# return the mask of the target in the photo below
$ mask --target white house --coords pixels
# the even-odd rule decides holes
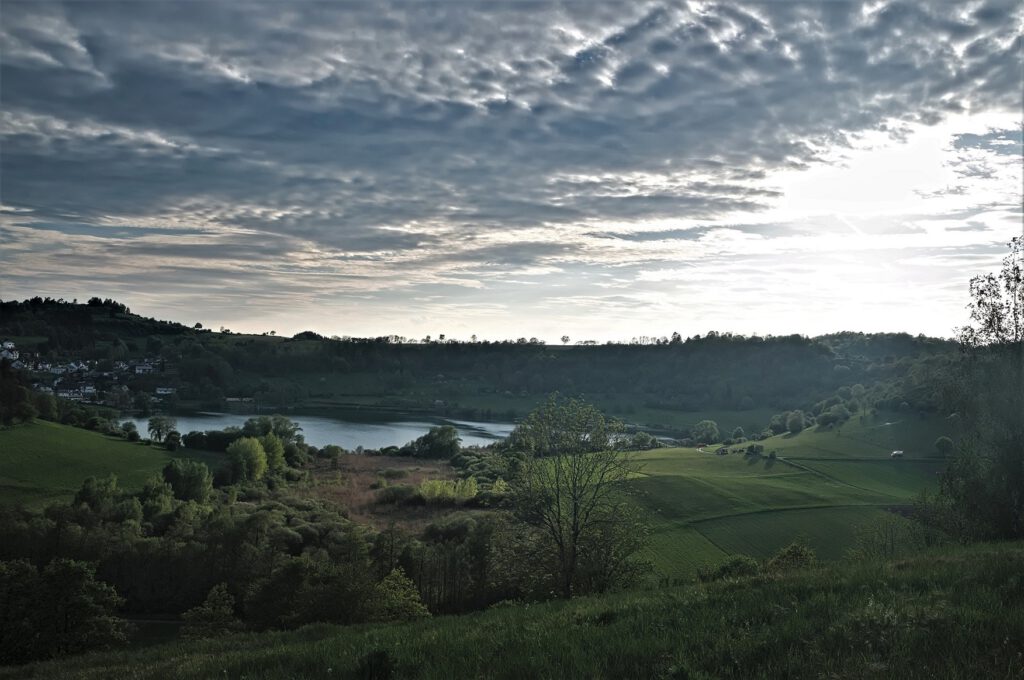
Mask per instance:
[[[9,340],[5,340],[0,347],[0,349],[7,350],[12,350],[16,349],[15,343]]]
[[[153,372],[153,366],[149,364],[137,364],[135,367],[135,373],[140,375],[145,374],[149,374]]]
[[[4,347],[3,349],[0,349],[0,359],[7,359],[13,361],[17,360],[19,356],[19,352],[16,349]],[[5,346],[10,343],[4,343]]]
[[[172,395],[176,393],[176,388],[172,387],[157,387],[155,390],[155,394],[159,396],[166,395]]]

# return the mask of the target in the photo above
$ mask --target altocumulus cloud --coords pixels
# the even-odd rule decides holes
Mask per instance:
[[[837,267],[857,278],[856,254],[873,260],[869,275],[890,281],[920,270],[906,294],[937,295],[923,314],[955,316],[962,301],[943,275],[969,275],[948,258],[948,249],[974,248],[991,262],[1020,221],[1021,9],[1019,3],[568,3],[171,3],[6,2],[0,21],[3,110],[0,114],[4,296],[112,294],[149,313],[295,331],[315,305],[324,332],[423,334],[429,323],[489,335],[582,333],[598,337],[629,337],[622,323],[640,324],[645,332],[698,331],[693,318],[741,331],[834,331],[842,316],[780,318],[788,292]],[[800,184],[820,171],[849,168],[873,148],[912,144],[926,130],[939,131],[943,176],[913,189],[918,204],[879,204],[873,213],[800,204]],[[846,287],[827,285],[828,299],[856,314],[869,304]],[[895,316],[914,331],[945,332],[959,317],[936,324]],[[786,259],[812,268],[795,272],[768,264]],[[750,307],[755,290],[778,305]],[[239,301],[260,301],[259,318]]]

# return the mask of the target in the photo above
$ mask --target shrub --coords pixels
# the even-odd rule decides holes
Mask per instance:
[[[342,447],[335,445],[327,445],[318,450],[317,455],[320,457],[331,459],[336,459],[346,451]]]
[[[948,437],[942,436],[937,438],[934,444],[936,452],[943,457],[947,457],[954,451],[954,442]]]
[[[399,566],[375,586],[374,619],[381,621],[406,621],[429,617],[430,613],[422,601],[414,583],[407,576]]]
[[[377,492],[376,499],[378,503],[387,504],[411,504],[423,499],[415,487],[408,485],[397,485],[386,487]]]
[[[241,625],[234,613],[235,603],[225,583],[221,583],[212,588],[203,604],[193,608],[184,613],[182,617],[186,624],[182,635],[187,638],[211,638],[216,637],[239,630]]]
[[[729,578],[738,578],[750,576],[757,574],[760,570],[760,565],[756,559],[745,555],[735,555],[719,566],[711,570],[702,569],[699,576],[700,580],[705,581],[711,581]]]
[[[817,564],[816,552],[811,548],[799,542],[794,542],[774,554],[766,563],[766,570],[776,572],[811,567]]]
[[[385,479],[389,480],[398,479],[404,478],[408,476],[408,472],[403,469],[397,469],[389,468],[381,471],[381,476]]]

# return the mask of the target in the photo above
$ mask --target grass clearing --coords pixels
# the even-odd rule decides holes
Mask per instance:
[[[865,506],[861,507],[829,507],[761,512],[713,519],[695,524],[699,533],[727,554],[744,554],[764,559],[797,539],[813,548],[821,559],[830,560],[839,559],[852,544],[856,527],[880,517],[886,512],[879,507]]]
[[[133,443],[81,429],[44,421],[36,421],[30,424],[0,430],[0,503],[38,507],[55,501],[71,499],[86,477],[116,474],[122,489],[139,489],[150,476],[159,473],[170,460],[177,457],[195,458],[215,469],[224,463],[224,455],[216,453],[183,449],[173,452],[140,443]]]

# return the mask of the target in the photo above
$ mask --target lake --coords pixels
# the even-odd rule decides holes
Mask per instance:
[[[463,446],[490,444],[507,436],[514,429],[514,424],[455,420],[419,416],[396,420],[350,420],[320,416],[288,415],[291,419],[300,425],[306,442],[317,447],[334,444],[353,451],[358,445],[368,449],[377,449],[389,446],[401,446],[425,434],[431,427],[447,424],[455,426],[459,432]],[[177,419],[177,430],[183,434],[193,431],[220,430],[233,426],[241,427],[247,419],[255,415],[206,412],[172,417]],[[135,423],[142,437],[148,436],[148,418],[127,418]]]

